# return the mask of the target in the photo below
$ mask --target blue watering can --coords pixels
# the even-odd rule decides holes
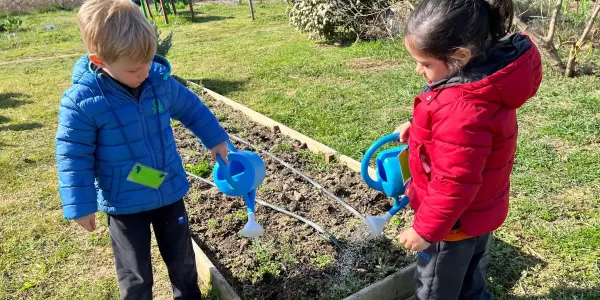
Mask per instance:
[[[251,238],[260,236],[264,233],[264,229],[260,224],[256,222],[254,214],[256,190],[262,183],[266,176],[266,168],[264,162],[258,154],[254,152],[245,150],[239,152],[230,142],[226,142],[230,152],[227,156],[229,164],[226,164],[220,156],[217,156],[217,163],[213,170],[213,179],[218,189],[226,195],[234,197],[243,196],[248,212],[248,221],[240,233],[244,237]]]
[[[376,141],[367,151],[363,157],[361,164],[361,175],[366,184],[373,189],[380,191],[393,198],[394,204],[392,208],[382,217],[376,216],[369,216],[365,218],[365,222],[370,232],[372,238],[380,236],[383,232],[385,226],[391,217],[408,204],[409,200],[405,193],[406,187],[411,177],[410,171],[408,165],[408,146],[406,145],[382,151],[377,155],[376,162],[376,174],[377,178],[375,181],[369,174],[369,165],[372,158],[377,150],[388,143],[397,142],[400,136],[399,133],[394,133],[385,136]]]

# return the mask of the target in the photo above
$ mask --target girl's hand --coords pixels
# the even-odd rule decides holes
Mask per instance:
[[[418,252],[422,251],[428,248],[432,244],[428,242],[416,233],[416,232],[412,227],[405,230],[397,237],[400,243],[404,245],[408,249]]]
[[[394,132],[396,132],[400,133],[400,137],[399,142],[401,143],[405,143],[408,141],[411,124],[410,122],[406,122],[398,127]]]
[[[229,152],[226,142],[222,142],[216,146],[211,149],[210,150],[212,155],[212,159],[217,162],[217,155],[218,155],[222,158],[226,165],[227,163],[228,165],[227,155]]]
[[[397,143],[407,143],[409,136],[410,129],[411,125],[411,122],[406,122],[397,128],[394,132],[396,132],[400,133],[400,139]],[[427,164],[425,155],[421,154],[420,156],[423,168],[426,173],[430,173],[431,169],[429,165]]]
[[[95,217],[96,213],[93,213],[86,216],[76,219],[75,220],[76,224],[77,223],[88,231],[93,232],[96,228]]]

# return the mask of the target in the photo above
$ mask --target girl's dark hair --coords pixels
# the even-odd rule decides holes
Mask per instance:
[[[405,30],[405,36],[410,37],[410,42],[421,51],[448,63],[452,61],[451,57],[455,50],[462,48],[469,48],[474,56],[482,52],[490,42],[494,43],[505,36],[512,26],[513,12],[513,0],[422,0],[409,18]]]

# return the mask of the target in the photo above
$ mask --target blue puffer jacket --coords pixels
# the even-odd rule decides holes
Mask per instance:
[[[121,86],[111,78],[96,71],[86,54],[75,65],[72,77],[73,86],[64,93],[59,110],[59,124],[56,136],[56,151],[59,179],[59,187],[65,219],[77,219],[99,210],[111,214],[129,214],[153,209],[170,204],[182,198],[190,188],[178,153],[170,124],[171,118],[178,120],[200,138],[201,142],[209,149],[227,140],[228,136],[215,117],[197,96],[170,76],[170,66],[167,60],[158,56],[154,58],[149,75],[142,85],[142,93],[138,102]],[[125,180],[136,162],[169,173],[158,190]]]

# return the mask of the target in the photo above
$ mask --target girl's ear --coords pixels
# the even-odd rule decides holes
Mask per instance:
[[[92,52],[89,56],[90,61],[95,65],[100,68],[104,68],[104,64],[102,60],[97,54],[93,53]]]
[[[458,48],[452,55],[452,57],[456,62],[459,66],[461,68],[463,67],[471,60],[472,56],[471,50],[467,48]]]

